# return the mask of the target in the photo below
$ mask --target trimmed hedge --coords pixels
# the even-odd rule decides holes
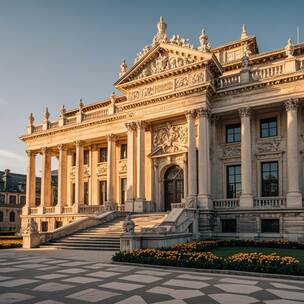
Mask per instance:
[[[0,249],[7,249],[14,248],[18,248],[22,247],[22,239],[0,239]]]

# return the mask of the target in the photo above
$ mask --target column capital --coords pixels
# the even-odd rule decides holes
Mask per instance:
[[[196,115],[196,111],[194,109],[192,110],[186,111],[185,115],[186,115],[187,120],[194,119]]]
[[[29,157],[36,154],[33,150],[27,150],[25,151],[27,156]]]
[[[107,139],[107,141],[114,141],[116,138],[117,137],[113,134],[111,133],[106,135]]]
[[[136,123],[134,122],[128,122],[130,123],[125,123],[125,127],[126,127],[128,131],[134,131],[136,128]]]
[[[42,147],[40,151],[40,154],[46,154],[48,152],[49,148],[47,147]]]
[[[239,114],[241,118],[246,117],[250,117],[252,111],[250,107],[242,107],[238,109]]]
[[[284,102],[284,105],[287,112],[289,111],[296,110],[297,110],[297,109],[299,105],[299,99],[295,98],[290,98],[290,99]]]
[[[83,141],[81,140],[76,140],[75,143],[76,147],[79,147],[83,145]]]
[[[140,129],[145,129],[147,127],[147,123],[145,121],[141,120],[139,121],[137,121],[136,124],[137,128]]]
[[[196,109],[197,116],[200,118],[200,117],[204,117],[209,118],[211,115],[210,109],[207,107],[204,107]]]
[[[60,152],[66,150],[66,145],[62,144],[59,144],[57,147]]]

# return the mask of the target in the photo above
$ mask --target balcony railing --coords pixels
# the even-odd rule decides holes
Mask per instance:
[[[286,197],[257,197],[255,198],[254,199],[254,208],[271,208],[269,209],[276,208],[282,208],[286,207]]]
[[[30,214],[34,215],[38,214],[38,208],[30,208]]]
[[[63,212],[64,214],[68,214],[73,213],[73,207],[70,206],[66,207],[68,206],[64,207],[63,208]]]
[[[44,213],[46,214],[50,214],[55,213],[55,209],[56,211],[55,207],[44,207]]]
[[[105,211],[105,206],[101,205],[81,205],[83,206],[79,206],[79,213],[84,214],[88,214],[101,213]]]
[[[239,208],[239,199],[237,198],[233,198],[231,199],[217,199],[213,200],[213,203],[214,209],[232,209]]]

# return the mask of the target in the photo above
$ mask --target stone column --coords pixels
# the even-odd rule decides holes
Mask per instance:
[[[134,169],[135,153],[134,149],[136,124],[131,122],[126,124],[125,125],[127,129],[127,182],[127,199],[125,203],[125,211],[132,212],[134,211]]]
[[[251,136],[251,121],[250,114],[251,116],[251,111],[250,107],[244,107],[239,109],[239,113],[241,120],[241,171],[242,193],[240,199],[240,208],[253,208],[252,182],[252,159]]]
[[[92,186],[93,176],[92,171],[93,173],[92,166],[92,160],[93,150],[93,146],[91,146],[93,145],[89,146],[89,178],[88,176],[89,180],[89,190],[88,205],[93,205],[92,198]]]
[[[143,121],[139,121],[136,123],[137,127],[137,176],[136,200],[134,206],[134,211],[137,212],[144,212],[145,192],[144,186],[145,180],[145,138],[144,140],[145,134],[145,122]]]
[[[154,177],[154,191],[153,189],[154,195],[155,207],[157,212],[163,211],[160,203],[159,196],[159,188],[160,184],[159,177],[159,162],[157,159],[153,159],[153,163]]]
[[[195,111],[193,110],[186,113],[188,128],[188,197],[193,197],[197,195],[197,167],[196,146],[195,125]]]
[[[114,180],[113,171],[114,161],[113,157],[114,157],[115,137],[112,133],[107,136],[108,147],[107,145],[107,157],[108,161],[107,166],[107,204],[109,209],[113,209],[114,205],[113,198],[113,178]]]
[[[62,208],[67,205],[67,152],[66,148],[63,144],[59,144],[61,145],[58,145],[59,154],[58,167],[58,190],[57,188],[58,195],[58,199],[56,209],[56,213],[60,213],[62,212]]]
[[[30,214],[30,208],[36,207],[36,156],[34,152],[30,150],[26,150],[27,158],[27,167],[26,188],[26,203],[23,209],[22,214],[26,215]]]
[[[42,165],[41,186],[41,195],[40,212],[38,213],[43,213],[43,208],[46,207],[50,207],[51,205],[51,157],[49,149],[45,147],[41,149],[42,157]]]
[[[298,99],[290,99],[284,103],[287,113],[287,174],[288,180],[287,207],[292,208],[302,208],[302,195],[299,189],[299,167],[298,134]]]
[[[79,207],[79,205],[83,204],[83,145],[82,141],[77,140],[75,144],[76,144],[76,155],[75,176],[75,197],[74,212],[78,213]]]
[[[197,109],[198,119],[198,128],[199,132],[198,149],[198,185],[199,191],[198,198],[198,206],[201,208],[208,209],[212,208],[212,203],[210,199],[209,186],[210,182],[210,146],[209,141],[210,143],[209,134],[209,113],[208,109],[204,108]]]

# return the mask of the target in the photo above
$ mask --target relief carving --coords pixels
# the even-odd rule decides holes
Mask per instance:
[[[268,141],[265,141],[257,142],[256,149],[257,153],[273,153],[280,152],[281,150],[281,141],[279,140],[272,140]]]
[[[107,173],[107,163],[105,162],[101,162],[103,163],[98,163],[97,166],[97,175],[99,176],[108,174]]]
[[[127,159],[121,159],[123,160],[119,160],[118,167],[119,174],[120,173],[126,173],[127,171]]]
[[[223,158],[236,158],[241,157],[241,146],[239,145],[225,145],[223,149]]]
[[[181,125],[177,126],[173,126],[171,123],[167,123],[166,127],[164,127],[154,131],[153,140],[153,147],[154,151],[159,151],[162,153],[171,153],[176,152],[183,151],[183,148],[185,148],[187,144],[187,129],[186,127]]]

